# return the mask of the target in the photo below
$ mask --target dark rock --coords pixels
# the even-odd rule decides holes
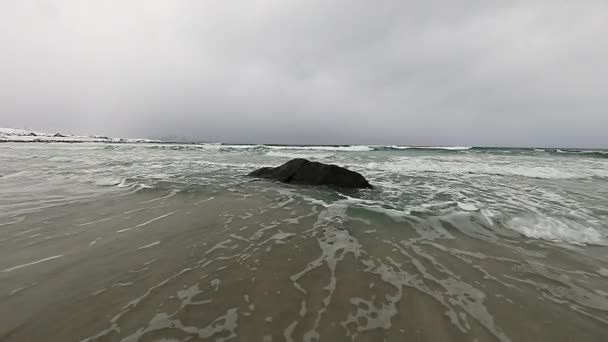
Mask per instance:
[[[52,137],[67,137],[59,133],[57,133]]]
[[[31,136],[38,136],[36,133],[32,132],[28,134]]]
[[[273,179],[286,183],[314,185],[332,185],[347,188],[373,188],[365,178],[361,174],[336,165],[332,165],[309,161],[309,160],[298,158],[290,161],[278,167],[265,167],[251,172],[249,176],[262,178]]]

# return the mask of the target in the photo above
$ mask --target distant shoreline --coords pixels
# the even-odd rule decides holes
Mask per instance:
[[[270,148],[308,148],[312,149],[317,148],[321,149],[332,148],[348,151],[352,147],[352,151],[365,152],[362,148],[369,148],[369,151],[388,150],[405,150],[409,149],[414,150],[451,150],[455,151],[462,150],[537,150],[537,152],[558,152],[572,153],[595,152],[602,153],[608,151],[608,148],[562,147],[539,147],[487,146],[452,146],[396,145],[368,144],[357,145],[355,144],[289,144],[267,143],[228,143],[196,141],[165,141],[153,139],[141,138],[118,138],[95,135],[78,135],[55,133],[45,133],[21,129],[5,128],[0,128],[0,143],[96,143],[119,144],[158,144],[181,145],[211,145],[244,147],[249,146],[264,146]]]

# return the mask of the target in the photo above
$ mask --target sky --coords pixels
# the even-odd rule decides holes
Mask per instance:
[[[0,126],[42,131],[237,143],[452,145],[465,146],[551,146],[608,148],[608,1],[581,0],[513,1],[307,0],[259,0],[237,1],[201,0],[97,0],[0,0]]]

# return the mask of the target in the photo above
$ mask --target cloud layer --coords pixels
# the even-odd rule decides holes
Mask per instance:
[[[604,1],[378,1],[287,1],[273,0],[240,2],[224,1],[131,1],[26,0],[0,2],[0,125],[33,129],[143,137],[178,137],[194,140],[271,143],[555,146],[608,147],[608,66],[608,2]]]

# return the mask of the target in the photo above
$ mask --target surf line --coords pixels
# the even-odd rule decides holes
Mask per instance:
[[[175,212],[175,211],[155,218],[143,223],[137,225],[133,227],[120,230],[116,231],[119,233],[125,232],[136,228],[142,227],[154,222],[162,219],[169,216],[174,214]]]
[[[9,272],[22,268],[40,263],[51,260],[59,258],[63,256],[64,255],[56,255],[58,256],[54,256],[43,259],[25,264],[16,266],[4,270],[1,272]]]

